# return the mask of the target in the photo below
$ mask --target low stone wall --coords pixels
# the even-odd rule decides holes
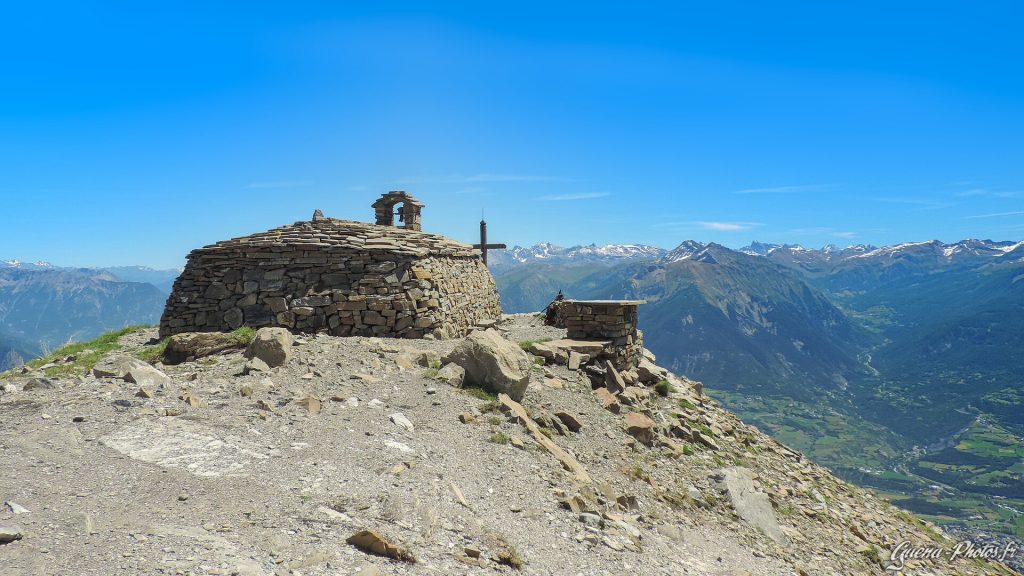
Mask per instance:
[[[302,245],[245,246],[244,241],[237,246],[214,246],[192,252],[184,272],[176,281],[161,320],[160,336],[192,331],[223,331],[245,326],[282,326],[298,332],[327,331],[335,335],[369,335],[419,338],[429,333],[442,338],[463,335],[469,327],[501,316],[495,281],[478,257],[470,255],[442,255],[412,256],[402,251],[367,251],[331,245]]]
[[[637,329],[638,307],[643,301],[584,301],[566,300],[559,303],[557,313],[558,322],[564,322],[568,338],[586,340],[591,339],[611,341],[611,345],[604,354],[620,369],[629,369],[638,365],[642,356],[643,345],[642,332]]]

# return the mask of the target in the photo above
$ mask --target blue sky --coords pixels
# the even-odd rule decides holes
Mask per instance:
[[[1024,10],[1011,3],[552,3],[304,3],[216,2],[189,4],[33,2],[6,8],[0,24],[0,190],[0,256],[67,265],[145,264],[159,267],[180,266],[191,248],[310,217],[316,207],[333,217],[370,221],[372,200],[385,191],[404,188],[425,202],[424,229],[473,241],[484,208],[492,241],[525,244],[645,243],[671,247],[688,238],[739,247],[754,239],[815,245],[979,238],[1024,239],[1024,48],[1019,32]]]

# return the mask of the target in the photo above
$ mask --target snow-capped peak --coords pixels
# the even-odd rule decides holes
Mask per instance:
[[[1005,253],[1011,252],[1023,246],[1024,246],[1024,241],[1023,241],[1012,244],[996,247],[996,249],[1001,251]]]
[[[686,240],[665,255],[664,261],[668,263],[691,259],[706,247],[704,244],[693,240]]]
[[[614,258],[621,258],[651,256],[657,256],[664,252],[662,249],[656,247],[633,244],[612,244],[601,246],[592,244],[588,246],[580,246],[569,249],[570,255],[595,255]]]
[[[894,258],[909,249],[918,247],[933,246],[944,246],[942,243],[936,240],[919,242],[908,242],[880,248],[852,256],[852,258],[870,258],[880,256],[887,256]]]
[[[739,251],[750,255],[761,256],[766,256],[783,245],[778,244],[764,243],[756,241],[752,241],[749,245],[739,249]]]
[[[515,246],[506,251],[495,252],[493,256],[495,263],[503,262],[520,264],[538,260],[547,261],[560,261],[581,262],[632,259],[657,259],[665,254],[665,250],[657,247],[638,244],[579,245],[567,248],[547,242],[527,247]]]
[[[857,244],[853,245],[850,245],[845,248],[844,251],[863,253],[872,251],[877,249],[877,247],[871,245],[863,244]]]
[[[747,246],[741,248],[737,251],[747,254],[757,256],[767,256],[779,250],[785,250],[791,252],[805,252],[809,250],[797,244],[785,244],[765,243],[754,241]]]
[[[4,267],[13,268],[38,269],[41,268],[54,268],[54,265],[48,262],[42,261],[38,261],[34,263],[27,263],[14,258],[9,260],[0,260],[0,266]]]

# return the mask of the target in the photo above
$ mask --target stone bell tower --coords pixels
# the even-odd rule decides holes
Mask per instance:
[[[424,204],[411,195],[403,191],[391,191],[384,194],[371,205],[375,211],[376,224],[384,226],[394,226],[395,205],[401,204],[397,211],[399,221],[403,223],[402,227],[409,230],[420,231],[422,226],[421,213]]]

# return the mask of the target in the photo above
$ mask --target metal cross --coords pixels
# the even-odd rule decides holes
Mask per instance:
[[[487,244],[487,227],[486,222],[482,219],[480,222],[480,244],[473,244],[473,248],[479,249],[481,252],[482,260],[485,265],[487,264],[487,254],[488,250],[499,249],[505,249],[508,247],[504,244]]]

